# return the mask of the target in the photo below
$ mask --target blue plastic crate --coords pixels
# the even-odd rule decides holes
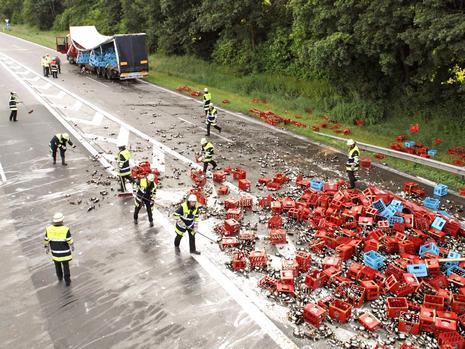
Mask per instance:
[[[402,203],[398,200],[392,200],[388,207],[392,208],[396,212],[400,212],[402,211],[404,207]]]
[[[76,59],[76,63],[79,64],[88,64],[90,59],[90,52],[87,52],[79,51]]]
[[[428,273],[427,268],[425,264],[409,264],[411,265],[407,265],[407,272],[413,274],[417,277],[424,277],[428,276]]]
[[[396,223],[404,223],[404,219],[403,217],[395,216],[396,215],[389,217],[388,220],[391,226],[395,224]]]
[[[440,217],[436,217],[431,225],[431,227],[441,231],[444,227],[446,223],[446,220]]]
[[[446,270],[447,270],[454,266],[458,266],[459,264],[459,262],[454,262],[450,261],[443,264],[443,269]],[[461,254],[457,252],[453,251],[449,251],[447,258],[460,258],[461,256]]]
[[[427,197],[423,200],[423,203],[424,207],[437,211],[439,207],[440,203],[440,200],[435,198]]]
[[[312,179],[310,183],[310,187],[315,190],[320,191],[322,191],[324,186],[324,180]]]
[[[435,243],[430,243],[420,246],[419,253],[419,255],[423,258],[425,253],[429,253],[439,256],[440,251],[438,247]]]
[[[449,276],[453,273],[454,273],[460,276],[465,276],[465,269],[459,267],[454,265],[446,271],[446,275]]]
[[[429,155],[427,156],[434,157],[436,156],[438,151],[435,149],[431,149],[429,150],[428,150],[427,154]]]
[[[378,200],[372,203],[372,207],[373,207],[379,211],[377,212],[383,212],[386,208],[386,206],[383,200],[381,199]]]
[[[404,144],[406,148],[412,148],[416,145],[415,141],[409,140],[410,141],[405,141]]]
[[[438,213],[446,217],[450,218],[451,216],[449,213],[443,210],[437,210],[437,214]]]
[[[434,195],[439,196],[444,196],[448,194],[448,186],[443,184],[437,184],[434,189]]]
[[[379,215],[385,218],[389,218],[388,219],[396,214],[397,210],[396,208],[389,206],[385,208]]]
[[[364,253],[364,262],[365,264],[373,269],[379,270],[382,266],[383,268],[385,258],[380,254],[377,252],[373,250]]]

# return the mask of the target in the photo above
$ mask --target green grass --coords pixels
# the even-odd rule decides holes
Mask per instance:
[[[68,32],[54,31],[41,31],[37,28],[25,25],[16,25],[11,27],[11,31],[7,33],[24,39],[30,41],[52,48],[56,49],[56,43],[55,38],[59,36],[66,36]]]
[[[230,110],[249,114],[249,109],[270,110],[287,118],[292,118],[310,126],[321,123],[323,115],[335,115],[340,119],[344,114],[357,115],[363,111],[363,101],[356,101],[349,106],[336,89],[324,80],[304,81],[282,76],[266,74],[255,74],[243,76],[234,70],[227,67],[210,64],[193,57],[185,56],[177,57],[154,54],[150,56],[151,69],[148,81],[173,90],[180,86],[186,85],[201,92],[207,85],[212,93],[214,102]],[[414,139],[430,146],[433,138],[438,137],[443,139],[444,143],[436,147],[440,153],[437,159],[448,162],[451,160],[446,151],[449,147],[463,145],[463,125],[444,122],[444,117],[431,117],[427,119],[419,114],[413,115],[397,111],[393,108],[388,124],[380,122],[360,127],[355,126],[351,123],[340,125],[351,129],[350,137],[363,142],[388,147],[398,134],[408,134],[409,124],[417,122],[421,124],[421,131]],[[465,186],[463,178],[449,173],[395,158],[386,158],[382,161],[389,166],[410,174],[419,176],[449,185],[453,190]],[[66,32],[42,31],[26,26],[17,26],[12,28],[11,34],[55,49],[55,36],[65,36]],[[314,133],[310,128],[289,127],[292,131],[323,143],[330,144],[343,149],[344,145]],[[252,104],[253,97],[266,100],[266,104]],[[334,134],[330,129],[320,129],[322,133]],[[230,100],[229,104],[221,104],[225,100]],[[366,120],[370,122],[370,115],[366,114]]]

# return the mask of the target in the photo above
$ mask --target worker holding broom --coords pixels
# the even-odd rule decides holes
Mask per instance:
[[[138,224],[138,215],[142,207],[145,206],[147,213],[150,226],[153,227],[153,218],[152,211],[156,194],[157,189],[157,185],[155,182],[155,177],[153,173],[149,173],[146,178],[142,178],[139,180],[135,180],[134,185],[136,189],[135,194],[135,203],[134,220],[134,224]]]

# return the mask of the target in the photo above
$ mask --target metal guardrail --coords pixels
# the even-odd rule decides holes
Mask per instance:
[[[364,143],[357,142],[358,146],[362,149],[372,152],[378,153],[392,157],[413,162],[445,171],[462,176],[465,176],[465,167],[461,167],[453,165],[448,164],[443,162],[414,155],[386,148]],[[348,140],[345,138],[339,137],[319,132],[314,132],[317,134],[326,137],[334,139],[340,141],[346,142]]]

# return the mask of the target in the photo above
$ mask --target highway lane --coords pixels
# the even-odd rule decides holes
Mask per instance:
[[[7,101],[9,89],[14,89],[24,103],[20,107],[18,123],[8,122],[7,103],[2,103],[0,109],[0,159],[7,181],[1,184],[0,230],[4,232],[0,244],[2,302],[0,308],[0,339],[3,347],[12,348],[38,347],[45,348],[167,347],[172,348],[212,347],[245,347],[245,342],[260,347],[277,347],[274,343],[210,275],[186,253],[175,255],[172,246],[173,233],[158,222],[152,230],[143,225],[135,227],[131,220],[132,199],[119,200],[109,186],[91,183],[92,179],[107,178],[108,174],[78,142],[78,149],[67,151],[69,167],[52,166],[48,151],[48,143],[53,134],[65,129],[30,93],[0,67],[2,77],[0,98]],[[62,211],[76,239],[76,254],[71,266],[73,283],[70,289],[57,282],[49,256],[45,255],[42,243],[44,229],[55,211]],[[98,197],[100,201],[88,212],[93,197]],[[98,195],[103,190],[109,191],[107,196]]]

